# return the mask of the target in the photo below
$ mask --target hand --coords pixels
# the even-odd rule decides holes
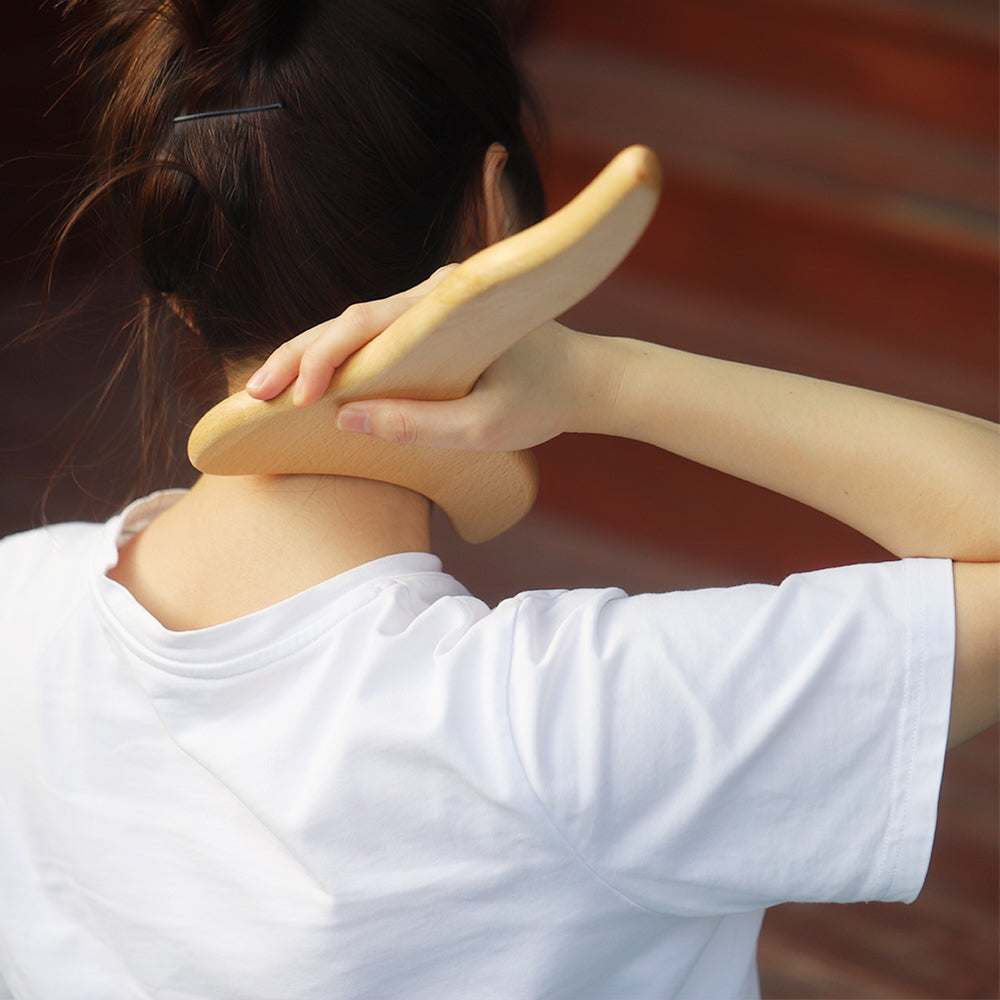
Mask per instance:
[[[551,321],[524,337],[484,372],[466,398],[443,402],[385,399],[351,402],[339,408],[336,419],[341,430],[365,433],[397,443],[475,451],[514,451],[532,447],[568,430],[582,430],[579,400],[584,400],[588,416],[592,417],[599,401],[614,384],[614,365],[595,351],[596,338],[577,333]],[[413,289],[385,299],[352,306],[337,318],[317,326],[280,346],[248,381],[247,392],[258,399],[271,399],[294,382],[293,404],[307,407],[323,396],[337,367],[383,330],[437,284],[455,265],[447,266]]]
[[[307,406],[317,401],[327,389],[335,371],[351,355],[375,337],[441,281],[457,265],[449,264],[437,270],[425,281],[411,289],[384,299],[352,305],[335,319],[317,325],[278,347],[248,381],[245,389],[252,397],[262,400],[272,399],[294,382],[293,401],[296,406]]]
[[[533,447],[565,431],[583,429],[580,400],[595,401],[597,394],[585,392],[583,385],[611,386],[607,366],[602,370],[590,345],[602,339],[583,335],[551,321],[521,339],[481,375],[471,392],[461,399],[439,402],[391,399],[356,401],[341,406],[337,417],[339,429],[367,433],[396,443],[474,451],[513,451]]]

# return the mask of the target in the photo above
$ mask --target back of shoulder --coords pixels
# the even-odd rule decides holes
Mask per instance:
[[[0,539],[0,614],[7,616],[14,614],[26,603],[44,599],[46,603],[55,604],[68,588],[78,592],[92,560],[95,542],[104,526],[90,523],[66,523],[34,529]]]

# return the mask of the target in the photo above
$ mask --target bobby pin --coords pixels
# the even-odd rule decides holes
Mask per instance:
[[[233,115],[281,109],[285,106],[281,102],[271,104],[202,112],[180,115],[172,119],[175,124],[194,120]]]

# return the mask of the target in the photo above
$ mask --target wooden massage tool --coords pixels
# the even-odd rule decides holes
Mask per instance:
[[[531,452],[499,453],[464,452],[391,443],[362,434],[337,430],[336,408],[349,401],[374,398],[457,399],[470,392],[480,375],[515,342],[571,307],[603,281],[630,251],[652,217],[659,194],[660,170],[654,153],[635,145],[623,151],[571,202],[538,224],[486,248],[461,263],[432,290],[338,368],[326,394],[311,407],[294,407],[291,386],[273,400],[259,402],[241,390],[203,415],[190,436],[188,450],[191,463],[202,472],[217,475],[320,473],[367,478],[402,485],[429,498],[445,512],[458,534],[469,542],[487,541],[513,525],[529,511],[537,494],[538,472]]]

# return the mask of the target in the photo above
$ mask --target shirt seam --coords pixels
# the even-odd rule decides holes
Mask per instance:
[[[893,777],[903,775],[906,761],[907,733],[910,714],[913,684],[911,669],[914,662],[913,649],[914,636],[912,627],[903,627],[903,660],[901,702],[900,710],[896,714],[896,721],[891,768],[891,773]],[[879,860],[874,873],[874,884],[870,895],[880,895],[878,887],[883,886],[888,890],[895,885],[898,869],[898,831],[900,808],[899,795],[890,795],[888,815],[886,823],[886,835],[883,839]],[[906,597],[908,607],[904,620],[911,621],[913,601],[909,567],[903,566],[907,578]],[[905,768],[905,779],[902,783],[902,798],[907,799],[910,785],[910,772]],[[899,787],[894,780],[892,787]]]
[[[930,646],[926,616],[918,612],[926,605],[926,582],[924,564],[908,562],[906,566],[907,582],[907,599],[910,606],[907,620],[916,623],[906,630],[906,662],[904,666],[904,711],[900,713],[899,733],[893,765],[895,773],[901,774],[901,792],[898,799],[894,798],[889,817],[889,830],[897,833],[892,843],[887,842],[883,863],[879,869],[879,876],[888,868],[887,887],[893,894],[897,891],[902,850],[911,822],[914,774],[914,767],[924,719]]]
[[[593,867],[560,826],[532,782],[519,749],[511,717],[511,681],[514,647],[513,636],[523,605],[518,607],[511,628],[511,640],[508,646],[508,655],[505,680],[505,710],[507,729],[512,751],[524,781],[547,824],[568,853],[587,874],[604,888],[623,900],[628,904],[644,912],[659,917],[664,916],[662,912],[637,901],[616,886]]]

